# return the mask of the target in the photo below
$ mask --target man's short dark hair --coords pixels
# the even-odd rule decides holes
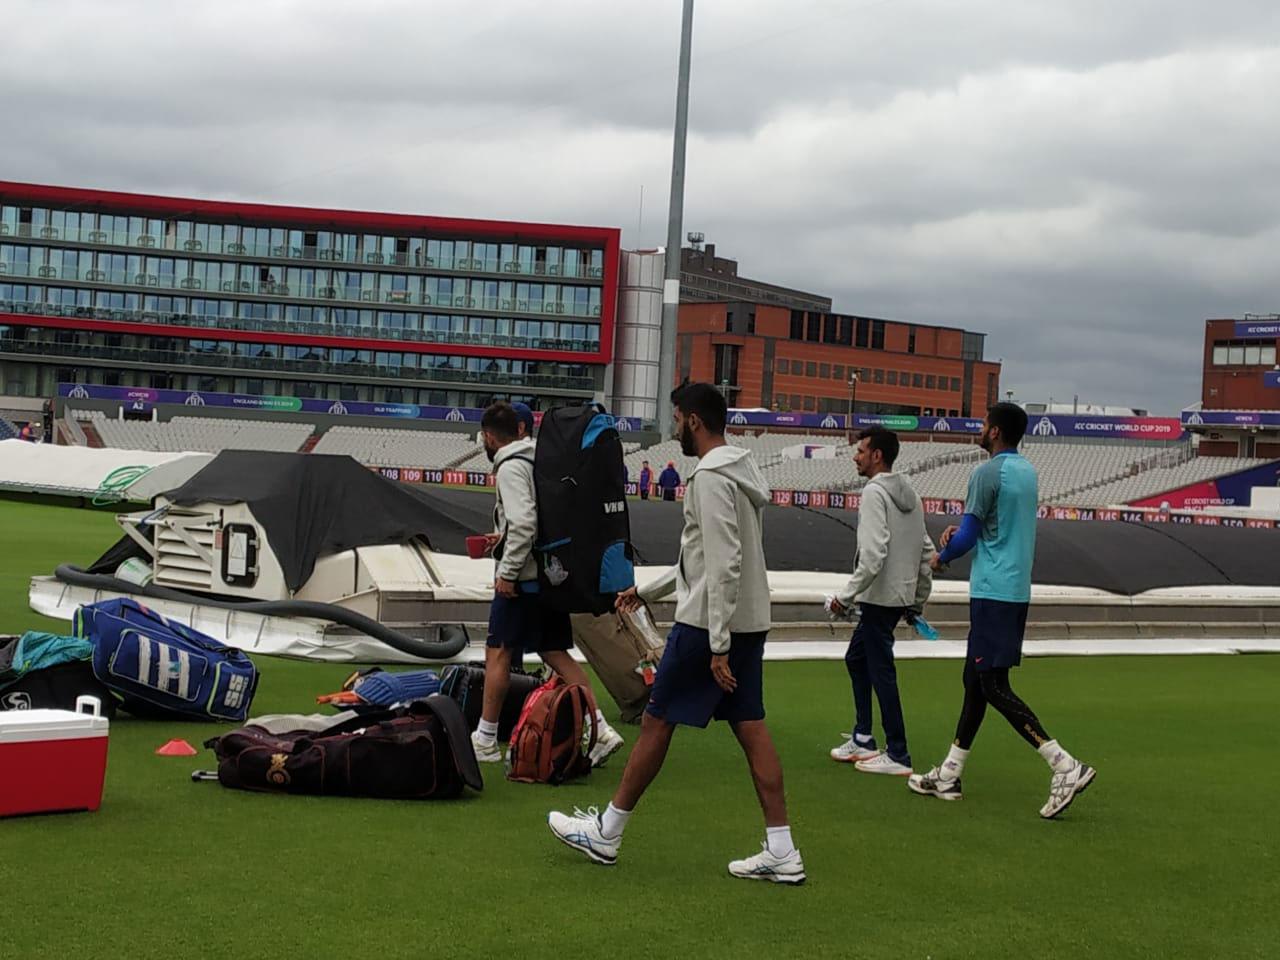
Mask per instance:
[[[484,411],[481,421],[481,428],[492,433],[499,439],[505,441],[512,441],[518,438],[519,418],[514,408],[505,401],[499,401],[492,404]]]
[[[859,440],[868,439],[868,448],[873,451],[881,451],[885,466],[891,469],[899,454],[900,450],[900,442],[896,433],[880,426],[874,426],[863,430],[858,435]]]
[[[684,383],[671,393],[671,402],[686,415],[697,415],[712,435],[723,435],[727,417],[727,403],[723,394],[710,383]]]
[[[1002,440],[1008,446],[1016,448],[1025,435],[1028,423],[1028,417],[1025,410],[1018,405],[1010,402],[999,402],[988,408],[987,419],[990,425],[999,429]]]

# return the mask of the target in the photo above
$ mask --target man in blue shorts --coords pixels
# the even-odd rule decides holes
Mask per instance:
[[[552,811],[547,822],[558,839],[600,864],[615,864],[624,829],[638,801],[661,769],[677,724],[705,728],[713,718],[728,721],[745,754],[766,823],[766,837],[760,854],[728,864],[732,876],[799,885],[806,879],[802,859],[792,840],[787,817],[781,764],[764,719],[762,676],[763,649],[770,622],[769,588],[762,541],[763,513],[771,492],[748,450],[725,445],[726,400],[710,383],[685,384],[672,394],[677,431],[685,455],[700,458],[689,480],[683,507],[684,526],[677,565],[638,594],[633,588],[618,596],[618,607],[627,611],[676,591],[676,620],[657,671],[639,736],[613,799],[604,812],[575,810],[572,816]]]
[[[998,403],[989,409],[980,442],[992,458],[971,474],[963,524],[943,531],[941,552],[933,563],[935,571],[978,546],[970,575],[970,630],[963,676],[965,695],[953,745],[944,763],[924,774],[911,775],[907,786],[916,793],[951,800],[962,799],[961,774],[989,703],[1000,712],[1023,738],[1037,750],[1053,771],[1049,797],[1039,814],[1047,820],[1059,815],[1092,783],[1096,770],[1074,758],[1046,733],[1035,713],[1014,693],[1009,684],[1009,670],[1019,665],[1030,598],[1037,518],[1038,486],[1035,468],[1016,451],[1027,427],[1027,413],[1014,403]]]
[[[534,441],[521,433],[521,414],[508,403],[497,402],[485,410],[480,424],[486,453],[494,465],[497,492],[494,515],[495,594],[491,603],[486,647],[485,678],[481,720],[471,739],[479,762],[502,762],[502,757],[497,741],[498,724],[510,677],[511,665],[522,660],[525,653],[535,653],[568,682],[590,685],[589,677],[569,652],[573,644],[570,615],[550,609],[539,599],[536,561],[532,551],[538,528],[536,488],[534,482]],[[622,737],[608,724],[601,710],[596,710],[597,742],[590,758],[597,767],[624,744]]]

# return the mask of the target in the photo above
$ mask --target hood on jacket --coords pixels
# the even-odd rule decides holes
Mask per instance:
[[[885,491],[896,508],[903,513],[911,513],[921,505],[920,497],[910,483],[905,477],[892,473],[881,473],[869,481],[868,485],[875,484]]]
[[[771,502],[771,489],[748,450],[730,445],[724,445],[714,449],[700,459],[693,472],[694,476],[701,471],[714,471],[734,481],[747,495],[754,507],[761,507]]]
[[[495,469],[503,462],[511,457],[523,454],[528,458],[532,459],[536,447],[534,439],[527,437],[526,438],[512,441],[505,445],[496,452],[493,463]]]

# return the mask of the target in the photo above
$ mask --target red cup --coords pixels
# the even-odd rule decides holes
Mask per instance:
[[[491,540],[487,535],[466,536],[466,547],[468,555],[473,559],[481,559],[489,555],[491,547]]]

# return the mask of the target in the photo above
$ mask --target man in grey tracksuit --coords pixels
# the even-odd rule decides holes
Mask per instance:
[[[858,525],[857,556],[853,576],[832,602],[832,611],[840,614],[856,605],[861,615],[845,657],[852,684],[856,718],[854,728],[848,741],[830,752],[834,760],[853,763],[863,772],[907,776],[912,773],[893,654],[894,630],[902,617],[920,613],[931,591],[934,545],[925,528],[923,505],[907,479],[891,472],[900,447],[896,434],[878,427],[861,432],[855,460],[860,474],[869,480],[862,494]],[[872,735],[872,689],[879,703],[887,750],[879,753]]]
[[[688,482],[683,508],[684,524],[677,566],[636,593],[634,588],[618,595],[619,610],[628,610],[676,592],[675,621],[656,675],[640,733],[612,802],[603,813],[549,814],[549,827],[560,840],[600,864],[615,864],[624,829],[636,805],[661,768],[677,725],[705,727],[715,718],[729,723],[745,754],[767,827],[762,852],[727,865],[732,876],[789,884],[805,881],[803,862],[793,842],[787,816],[781,764],[764,720],[763,687],[763,650],[770,622],[770,599],[762,536],[763,514],[772,494],[749,451],[725,444],[726,400],[711,384],[687,384],[673,393],[677,429],[685,455],[700,458]]]

